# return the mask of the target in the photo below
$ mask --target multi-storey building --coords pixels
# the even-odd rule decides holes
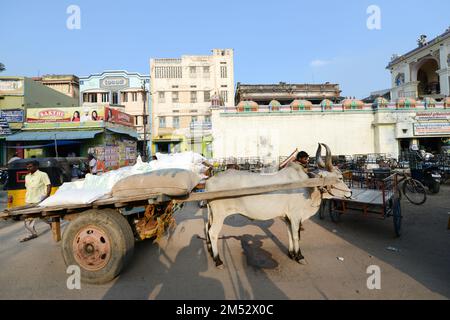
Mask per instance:
[[[445,32],[432,40],[428,41],[425,35],[420,36],[418,40],[418,46],[404,55],[393,55],[391,61],[387,67],[391,73],[391,98],[394,100],[405,98],[420,99],[427,97],[435,99],[441,99],[450,95],[450,27]]]
[[[204,56],[184,55],[180,58],[150,59],[152,114],[152,129],[153,151],[158,152],[175,152],[191,150],[207,155],[211,153],[211,100],[219,96],[222,105],[230,107],[234,105],[234,76],[233,49],[213,49],[211,55]]]
[[[138,149],[148,155],[148,151],[144,151],[146,143],[149,139],[150,135],[150,129],[148,121],[148,116],[150,112],[148,97],[150,78],[148,75],[142,75],[138,73],[121,70],[105,71],[99,74],[94,74],[84,77],[80,77],[80,105],[88,107],[102,105],[116,107],[126,113],[134,116],[136,130],[139,134]],[[146,125],[144,129],[144,122]]]

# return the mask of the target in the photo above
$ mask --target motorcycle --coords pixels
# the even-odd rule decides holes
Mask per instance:
[[[430,192],[434,194],[438,193],[440,190],[440,185],[442,180],[442,176],[440,172],[439,167],[436,163],[427,161],[422,164],[422,169],[411,170],[411,174],[414,179],[418,180],[429,189]]]

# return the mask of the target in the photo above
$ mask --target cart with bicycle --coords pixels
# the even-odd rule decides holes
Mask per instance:
[[[401,201],[402,194],[412,203],[418,205],[423,204],[426,200],[426,194],[425,189],[421,182],[411,178],[405,171],[393,171],[389,168],[382,168],[370,170],[350,170],[343,172],[344,179],[346,183],[352,190],[352,197],[349,199],[342,199],[334,198],[324,202],[319,213],[322,220],[327,212],[334,223],[340,222],[341,215],[350,211],[362,212],[364,217],[372,216],[383,220],[392,217],[395,235],[400,237],[401,233],[402,218]]]

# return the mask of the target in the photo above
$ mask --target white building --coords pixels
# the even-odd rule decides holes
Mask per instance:
[[[418,47],[407,53],[401,56],[394,55],[391,61],[387,67],[390,70],[392,82],[391,97],[394,101],[400,98],[405,98],[421,99],[428,96],[436,99],[440,99],[446,96],[450,96],[450,28],[448,28],[445,33],[428,42],[423,34],[418,41]]]
[[[206,154],[210,153],[210,142],[211,114],[210,110],[211,98],[215,95],[219,95],[223,104],[230,107],[234,105],[234,76],[233,49],[213,49],[211,55],[202,56],[190,55],[184,55],[180,58],[150,59],[152,115],[152,139],[155,152],[172,152],[189,150],[193,149],[198,152]]]
[[[213,157],[217,159],[222,158],[247,158],[256,157],[265,158],[267,162],[278,161],[279,157],[288,156],[297,148],[306,151],[313,156],[319,142],[329,144],[334,155],[348,155],[378,153],[397,158],[401,150],[408,149],[411,144],[416,144],[437,152],[444,146],[450,144],[450,98],[444,103],[436,103],[432,105],[419,104],[410,106],[398,105],[382,100],[380,105],[364,104],[359,101],[351,100],[342,104],[334,104],[326,108],[320,105],[313,105],[307,109],[293,111],[290,106],[282,106],[275,111],[268,106],[258,106],[251,111],[243,111],[238,108],[216,108],[212,110],[213,136]]]

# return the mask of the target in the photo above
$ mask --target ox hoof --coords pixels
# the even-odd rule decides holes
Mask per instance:
[[[289,252],[288,255],[290,259],[295,260],[296,260],[296,256],[293,252]]]
[[[297,262],[302,265],[307,265],[308,264],[305,258],[301,258],[303,259],[298,259]]]

